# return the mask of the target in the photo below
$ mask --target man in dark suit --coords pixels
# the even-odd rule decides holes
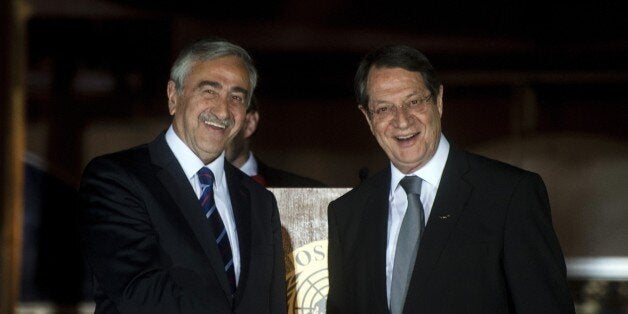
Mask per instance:
[[[356,72],[356,93],[359,105],[374,136],[391,161],[389,168],[373,176],[329,205],[329,293],[326,313],[574,313],[574,307],[568,290],[564,260],[559,243],[553,229],[548,198],[544,184],[538,175],[512,166],[463,151],[450,144],[441,132],[441,118],[443,111],[443,88],[427,58],[417,50],[406,46],[386,46],[366,55]]]
[[[325,187],[326,185],[320,181],[268,166],[256,157],[251,150],[251,138],[256,132],[260,117],[256,97],[252,96],[251,103],[248,108],[243,126],[240,131],[228,145],[225,156],[230,162],[265,187]]]
[[[95,158],[85,169],[80,189],[87,260],[93,272],[96,285],[95,297],[97,313],[284,313],[286,309],[286,294],[280,222],[276,201],[273,195],[225,160],[224,151],[227,143],[239,130],[256,83],[257,74],[249,54],[239,46],[221,40],[201,40],[183,50],[173,65],[167,91],[169,112],[173,117],[172,126],[152,142],[127,150]]]

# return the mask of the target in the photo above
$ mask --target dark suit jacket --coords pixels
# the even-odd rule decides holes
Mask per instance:
[[[257,158],[258,168],[258,174],[262,176],[266,181],[268,183],[268,187],[325,187],[325,184],[316,180],[278,169],[270,167],[265,164],[258,159]]]
[[[538,175],[492,160],[458,150],[452,146],[428,221],[422,237],[404,308],[405,313],[574,313],[574,306],[567,286],[564,259],[552,226],[550,210],[545,186]],[[390,169],[372,177],[329,205],[329,273],[330,287],[326,313],[388,313],[385,278],[385,269],[390,180]]]
[[[229,163],[225,161],[225,173],[237,227],[241,260],[241,273],[236,294],[232,297],[228,291],[228,282],[216,244],[213,240],[209,222],[204,216],[197,198],[180,165],[162,135],[151,143],[128,150],[96,158],[86,167],[80,189],[87,258],[94,274],[96,285],[95,299],[98,313],[286,313],[286,293],[280,223],[276,201],[273,195]]]

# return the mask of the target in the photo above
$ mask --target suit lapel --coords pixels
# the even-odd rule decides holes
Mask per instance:
[[[444,248],[448,243],[450,235],[460,216],[465,204],[471,193],[472,188],[462,177],[468,170],[468,162],[464,153],[456,149],[452,145],[447,161],[425,231],[422,237],[405,305],[404,312],[410,313],[417,308],[418,297],[424,289],[428,289],[429,280]]]
[[[163,132],[157,139],[149,144],[149,149],[152,162],[160,168],[157,172],[156,176],[178,206],[208,258],[212,267],[227,298],[231,300],[230,285],[228,281],[221,257],[216,245],[212,238],[212,234],[211,226],[206,218],[203,214],[200,204],[186,176],[166,142]]]
[[[367,275],[369,278],[371,292],[370,295],[374,297],[374,301],[369,304],[374,304],[379,307],[372,310],[376,313],[388,311],[386,289],[386,251],[387,243],[389,202],[388,198],[390,187],[390,171],[389,169],[379,174],[374,180],[373,185],[365,192],[369,195],[365,205],[364,229],[362,231],[365,235],[363,245],[368,246],[369,251],[366,255],[368,259]]]

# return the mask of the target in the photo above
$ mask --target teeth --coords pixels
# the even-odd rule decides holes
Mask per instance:
[[[211,126],[223,129],[227,128],[226,127],[225,125],[220,124],[210,121],[205,121],[204,123]]]
[[[415,135],[413,134],[412,135],[404,136],[400,136],[396,138],[400,140],[405,140],[413,137]]]

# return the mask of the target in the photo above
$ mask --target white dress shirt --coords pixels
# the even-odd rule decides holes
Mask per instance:
[[[202,167],[207,167],[213,172],[215,179],[213,187],[215,203],[218,211],[226,229],[232,251],[236,284],[239,280],[240,272],[240,257],[236,225],[225,175],[224,174],[224,152],[208,165],[203,164],[201,160],[178,136],[171,125],[165,135],[166,142],[176,157],[198,198],[200,198],[202,191],[199,179],[197,173]]]
[[[246,174],[251,177],[257,175],[258,173],[258,165],[256,160],[252,152],[249,152],[249,156],[247,160],[240,168],[240,170],[244,172]]]
[[[424,214],[425,220],[427,223],[442,175],[448,155],[450,146],[443,134],[441,132],[439,143],[436,151],[433,157],[424,166],[410,174],[404,174],[391,163],[391,189],[389,195],[388,236],[387,240],[386,257],[386,284],[388,301],[390,307],[390,298],[394,261],[397,241],[402,222],[407,208],[407,195],[399,183],[404,176],[416,175],[423,180],[421,188],[421,192],[420,199],[424,209]]]

